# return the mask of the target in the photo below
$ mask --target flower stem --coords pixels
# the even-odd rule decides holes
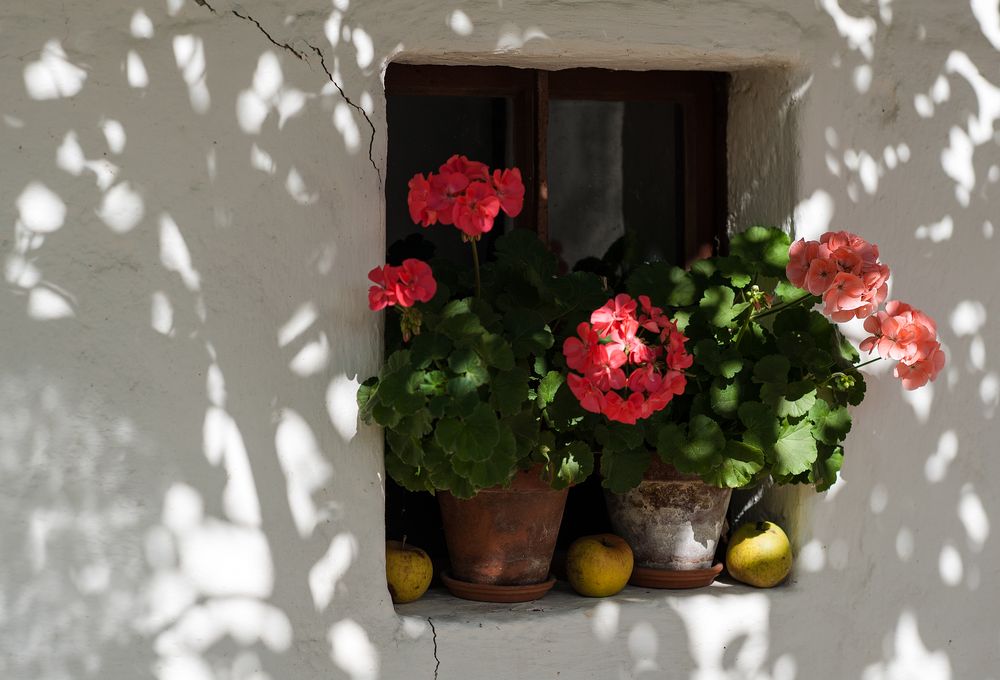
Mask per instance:
[[[474,238],[470,240],[472,249],[474,273],[476,289],[476,296],[478,299],[481,295],[481,290],[480,267],[476,242]]]
[[[874,358],[859,364],[855,365],[854,368],[858,368],[874,363],[874,362],[882,360],[882,357],[876,357]]]
[[[804,295],[791,301],[751,315],[751,319],[757,319],[774,314],[801,303],[814,296],[810,293],[806,292]]]

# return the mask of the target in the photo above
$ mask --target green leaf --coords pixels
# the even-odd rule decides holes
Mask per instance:
[[[843,461],[843,448],[839,446],[833,447],[820,444],[817,459],[812,468],[812,480],[819,492],[826,491],[836,483]]]
[[[720,286],[714,286],[707,289],[699,302],[699,307],[706,312],[709,323],[718,327],[726,327],[732,323],[735,311],[733,305],[735,298],[735,293],[731,288]]]
[[[735,417],[741,398],[741,388],[740,383],[717,378],[713,381],[710,391],[710,399],[713,410],[720,415],[731,418]]]
[[[493,379],[491,386],[491,402],[503,416],[508,416],[516,413],[521,410],[524,403],[528,398],[529,394],[528,379],[528,373],[526,369],[519,367],[515,367],[511,370],[498,373]]]
[[[378,388],[378,378],[374,376],[369,378],[360,385],[359,385],[356,397],[359,409],[359,413],[363,422],[370,424],[372,419],[371,409],[377,396]]]
[[[688,273],[678,267],[670,265],[664,262],[657,262],[640,266],[629,276],[626,285],[628,291],[632,296],[647,295],[655,306],[683,307],[695,303],[696,287],[694,281]]]
[[[480,460],[466,460],[457,456],[453,458],[452,463],[456,472],[467,480],[478,489],[507,484],[517,468],[517,451],[514,434],[507,428],[501,427],[497,444],[486,459]]]
[[[385,464],[387,473],[394,481],[410,491],[427,491],[432,492],[438,487],[430,480],[426,469],[417,468],[402,461],[399,457],[390,450],[385,454]]]
[[[540,381],[537,392],[539,399],[543,405],[547,405],[553,401],[559,388],[565,381],[564,376],[559,372],[555,371],[551,371]]]
[[[435,429],[435,439],[442,449],[456,458],[468,461],[483,461],[489,458],[497,444],[500,436],[500,430],[496,415],[488,405],[480,403],[464,418],[445,417],[439,421]]]
[[[742,487],[750,483],[761,470],[765,462],[765,456],[761,449],[743,442],[728,439],[724,450],[722,463],[702,477],[705,482],[712,485],[725,488],[735,488]]]
[[[811,433],[811,423],[807,420],[803,420],[795,424],[782,427],[778,439],[773,446],[775,457],[774,471],[777,476],[796,475],[809,470],[817,457],[817,444]]]
[[[420,386],[424,378],[424,371],[415,371],[407,365],[383,376],[379,388],[379,398],[382,405],[393,410],[404,416],[412,414],[424,407],[426,400],[420,390]]]
[[[814,373],[822,373],[827,371],[834,363],[834,359],[830,353],[817,348],[807,350],[803,359],[807,368]]]
[[[799,299],[808,292],[792,284],[786,280],[782,279],[777,284],[774,289],[774,293],[776,298],[775,304],[789,302]]]
[[[716,421],[704,415],[696,415],[691,419],[688,429],[688,438],[679,455],[675,457],[674,462],[675,467],[682,472],[695,473],[699,474],[715,465],[726,444],[725,436]]]
[[[552,486],[558,490],[583,481],[593,472],[594,460],[593,453],[587,445],[580,441],[575,441],[558,450],[553,457],[556,467],[556,473]]]
[[[503,235],[496,243],[497,261],[505,267],[516,271],[526,280],[537,286],[542,284],[556,275],[558,266],[555,256],[549,252],[535,233],[529,230],[515,229]]]
[[[676,423],[668,422],[662,425],[658,430],[655,444],[657,452],[663,462],[673,464],[674,458],[680,453],[687,442],[686,436],[682,427]]]
[[[501,371],[507,371],[514,367],[514,355],[511,346],[503,336],[491,333],[481,335],[476,345],[476,349],[487,365],[494,367]]]
[[[829,445],[835,445],[842,441],[850,431],[852,423],[848,409],[842,406],[831,408],[827,402],[818,398],[809,413],[809,417],[813,424],[812,429],[813,436],[819,441]]]
[[[411,359],[414,366],[418,368],[426,368],[434,361],[446,358],[452,349],[452,344],[448,338],[438,333],[425,331],[412,339],[410,345]]]
[[[691,264],[690,271],[694,278],[705,281],[713,277],[717,270],[716,266],[713,259],[700,259]]]
[[[546,357],[543,355],[541,356],[537,356],[532,363],[533,371],[537,376],[544,377],[548,372],[549,363]]]
[[[486,332],[479,317],[472,311],[469,299],[451,301],[442,311],[442,319],[438,324],[436,330],[451,339],[456,345],[464,347],[470,346],[478,340],[480,336]]]
[[[761,389],[761,396],[762,400],[772,405],[779,417],[800,418],[808,413],[815,403],[817,393],[812,381],[798,381],[787,385],[772,383],[765,384]]]
[[[753,268],[740,258],[732,256],[714,258],[719,269],[723,276],[729,279],[735,288],[741,289],[749,285],[752,279]]]
[[[586,414],[576,398],[572,393],[567,384],[563,383],[557,390],[551,403],[546,407],[545,412],[553,427],[560,431],[578,426]]]
[[[420,467],[423,462],[423,449],[419,439],[402,432],[392,429],[386,430],[386,441],[390,450],[396,456],[404,463],[416,467]]]
[[[738,415],[746,430],[744,441],[765,450],[772,446],[779,438],[780,425],[773,409],[765,404],[759,402],[749,401],[740,405],[738,409]]]
[[[385,428],[391,428],[397,425],[401,418],[400,412],[380,402],[372,404],[371,413],[372,419],[379,425]]]
[[[448,362],[449,368],[458,375],[449,382],[448,388],[449,392],[457,396],[469,393],[488,381],[489,373],[481,357],[473,349],[455,349],[449,357]]]
[[[531,410],[524,410],[502,420],[502,425],[507,428],[514,434],[517,450],[517,458],[524,459],[531,455],[537,448],[540,436],[540,423]]]
[[[511,342],[514,354],[519,357],[524,357],[530,354],[541,355],[554,344],[555,339],[543,316],[538,311],[525,309],[514,313],[507,314],[504,319],[504,325],[507,336]]]
[[[601,458],[602,485],[614,493],[623,493],[637,486],[642,480],[643,476],[651,461],[649,452],[643,449],[637,449],[619,452],[603,452]]]
[[[430,397],[443,395],[446,390],[448,377],[444,371],[438,371],[428,371],[423,374],[423,378],[418,386],[418,390],[426,396]]]
[[[400,421],[392,430],[400,435],[416,439],[420,439],[432,431],[432,417],[427,409],[422,409],[413,414],[402,418],[401,417]]]
[[[787,377],[790,367],[790,363],[788,359],[781,355],[769,355],[763,357],[754,365],[753,374],[753,381],[760,383],[778,383],[782,384],[787,381]]]
[[[729,379],[733,378],[744,368],[744,362],[736,348],[730,347],[720,351],[715,339],[706,338],[698,341],[693,350],[697,366],[701,366],[711,374]]]
[[[777,229],[757,226],[735,235],[730,240],[730,253],[750,263],[755,264],[762,273],[770,275],[783,276],[785,268],[789,260],[789,247],[791,243],[790,237],[782,231]]]
[[[610,422],[595,429],[595,437],[605,450],[614,451],[625,451],[644,447],[644,431],[641,424],[627,425],[615,422]]]
[[[593,274],[582,272],[571,273],[551,280],[552,306],[550,318],[559,317],[565,320],[570,328],[575,328],[578,322],[589,319],[590,313],[605,302],[608,296],[602,285],[600,278]]]

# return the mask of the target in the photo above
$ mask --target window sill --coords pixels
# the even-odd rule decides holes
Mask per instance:
[[[770,593],[772,597],[795,590],[794,583],[789,582],[777,588],[766,591],[727,580],[718,580],[709,587],[686,590],[661,590],[628,586],[619,594],[606,598],[588,598],[576,594],[566,582],[559,580],[550,592],[540,600],[512,604],[475,602],[454,597],[443,587],[432,588],[417,602],[395,606],[399,617],[433,618],[436,626],[453,622],[465,624],[483,621],[510,623],[540,617],[575,618],[579,616],[590,618],[598,604],[609,603],[623,608],[654,609],[675,601],[680,601],[706,595],[714,597]]]
[[[799,589],[793,581],[772,590],[762,590],[729,581],[694,590],[658,590],[629,587],[614,597],[597,599],[576,595],[565,582],[559,582],[542,600],[516,604],[477,603],[453,598],[444,589],[431,591],[417,602],[396,607],[404,629],[419,634],[412,637],[432,637],[435,662],[440,668],[439,678],[466,677],[594,678],[657,677],[684,677],[692,670],[722,668],[732,663],[728,656],[743,648],[767,650],[772,610],[793,608]]]

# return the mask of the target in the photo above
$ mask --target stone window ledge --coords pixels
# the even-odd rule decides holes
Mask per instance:
[[[737,670],[745,674],[733,677],[758,677],[767,654],[773,610],[790,608],[799,590],[793,580],[774,589],[762,590],[729,581],[694,590],[658,590],[629,587],[611,598],[585,598],[576,594],[562,581],[541,600],[515,604],[478,603],[454,598],[443,590],[431,591],[417,602],[396,607],[403,629],[423,643],[433,642],[434,662],[443,677],[576,678],[688,677],[694,671],[698,677],[732,677],[725,674]]]

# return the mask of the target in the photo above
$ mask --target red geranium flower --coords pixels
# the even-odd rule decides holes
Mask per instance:
[[[469,237],[477,237],[491,230],[495,219],[500,210],[500,200],[488,183],[476,181],[469,184],[465,192],[456,198],[453,210],[453,224]]]

